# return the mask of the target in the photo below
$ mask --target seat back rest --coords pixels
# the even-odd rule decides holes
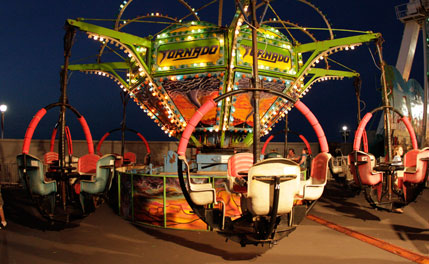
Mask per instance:
[[[95,181],[97,182],[101,181],[102,183],[105,182],[105,187],[102,191],[110,189],[112,180],[113,178],[113,172],[116,158],[114,154],[107,154],[103,156],[97,161],[96,176]],[[107,166],[104,169],[103,166]],[[113,167],[108,167],[108,166],[112,166]]]
[[[417,149],[412,149],[414,150],[411,150],[404,155],[404,166],[407,167],[416,167],[417,165],[417,156],[421,151]]]
[[[371,154],[366,153],[361,151],[357,151],[357,161],[362,163],[358,165],[358,169],[360,178],[363,185],[376,185],[382,181],[382,173],[377,173],[372,170],[375,165],[375,157]],[[355,156],[355,152],[349,153],[351,171],[353,175],[356,184],[360,184],[357,178],[356,169],[354,163]]]
[[[44,163],[45,165],[49,165],[53,163],[53,162],[58,160],[59,158],[59,156],[57,152],[48,152],[44,154]]]
[[[424,149],[419,151],[418,152],[414,160],[415,161],[407,160],[408,164],[413,164],[413,162],[415,162],[415,172],[409,172],[405,171],[404,176],[404,182],[419,183],[423,182],[425,178],[427,169],[427,162],[429,162],[421,159],[425,159],[429,158],[429,149]],[[413,166],[405,166],[408,167],[408,168]]]
[[[115,154],[107,154],[97,160],[96,165],[96,175],[94,181],[81,181],[81,192],[93,194],[104,194],[110,187],[113,176],[111,172],[114,168],[113,168],[115,161]]]
[[[24,169],[26,168],[29,179],[34,175],[38,175],[36,174],[41,173],[43,174],[43,166],[39,166],[42,164],[38,158],[28,154],[20,154],[16,156],[18,157],[17,158],[18,174],[22,185],[26,188],[25,179]],[[26,156],[26,161],[25,163],[24,156]],[[30,182],[27,183],[30,185]]]
[[[124,158],[122,156],[115,154],[114,153],[115,157],[115,168],[118,168],[123,166],[124,162]]]
[[[228,175],[234,177],[241,177],[245,176],[240,174],[241,173],[247,173],[249,170],[253,165],[253,154],[251,153],[237,153],[229,158],[228,161]]]
[[[281,158],[277,159],[272,159],[261,161],[250,168],[248,179],[248,191],[246,199],[246,206],[253,215],[268,215],[272,207],[275,184],[275,177],[288,176],[295,176],[293,179],[282,181],[279,186],[280,194],[277,214],[280,215],[291,212],[292,210],[295,197],[299,192],[300,180],[300,167],[294,162]],[[264,179],[259,180],[257,176],[264,176]]]
[[[128,161],[131,164],[135,164],[136,162],[136,154],[132,152],[127,152],[125,153],[124,154],[124,161]]]
[[[236,178],[241,178],[245,177],[249,170],[253,165],[253,153],[238,153],[228,158],[227,171],[227,182],[229,190],[233,192],[240,193],[247,193],[247,187],[236,183]]]
[[[370,158],[371,172],[374,172],[374,168],[376,165],[377,164],[375,156],[369,153],[366,154],[370,157],[368,158]]]
[[[327,176],[329,168],[329,160],[331,159],[331,155],[329,153],[323,152],[316,155],[316,157],[312,160],[311,169],[311,173],[310,177],[312,181],[312,184],[326,184],[327,180]]]
[[[422,178],[423,181],[426,176],[426,174],[428,169],[428,165],[429,161],[426,159],[429,159],[429,148],[425,148],[420,152],[418,157],[420,162],[422,162],[422,171],[423,173]],[[426,180],[428,180],[427,178]]]
[[[97,167],[97,163],[100,158],[101,157],[95,154],[87,154],[79,158],[78,163],[78,172],[82,174],[89,173],[96,173]]]
[[[28,185],[30,189],[32,194],[35,194],[45,196],[57,191],[56,185],[56,181],[49,182],[45,182],[44,177],[44,169],[43,162],[39,159],[35,157],[30,155],[26,155],[26,172],[28,176]],[[19,169],[19,175],[23,183],[25,183],[24,178],[25,175],[23,170],[24,168],[24,157],[25,153],[17,156],[17,161]]]

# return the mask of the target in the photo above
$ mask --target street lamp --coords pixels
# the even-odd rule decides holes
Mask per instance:
[[[0,104],[1,120],[1,139],[5,138],[4,137],[4,114],[7,110],[7,105],[2,104],[1,106]]]
[[[348,137],[350,132],[347,126],[345,125],[343,125],[342,128],[341,134],[342,134],[344,141],[345,144],[347,141],[347,137]]]

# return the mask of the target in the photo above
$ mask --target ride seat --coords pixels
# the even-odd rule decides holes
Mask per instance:
[[[58,161],[59,157],[59,154],[56,152],[49,152],[45,153],[43,157],[44,157],[44,165],[49,165],[53,163],[54,161]]]
[[[324,188],[327,182],[327,176],[329,168],[329,162],[332,157],[329,153],[323,152],[317,155],[312,161],[311,166],[311,174],[309,179],[305,181],[300,181],[300,187],[298,197],[307,200],[316,200],[320,198],[324,190]]]
[[[248,188],[247,197],[245,198],[247,210],[248,210],[254,215],[261,216],[269,214],[272,207],[273,207],[274,193],[276,178],[280,178],[280,182],[278,186],[280,192],[279,195],[279,201],[277,214],[280,215],[291,212],[295,196],[299,193],[300,167],[294,162],[290,160],[282,158],[273,158],[271,159],[264,160],[253,165],[248,172]]]
[[[216,191],[213,187],[211,183],[193,183],[191,177],[190,172],[189,165],[186,165],[187,171],[187,176],[186,178],[189,189],[189,194],[191,199],[193,203],[200,206],[207,205],[212,203],[217,204],[216,199]],[[186,163],[186,157],[180,156],[179,154],[178,158],[182,160]]]
[[[57,192],[57,185],[55,180],[51,181],[46,181],[44,175],[44,166],[41,160],[38,159],[38,158],[28,154],[21,154],[17,156],[18,173],[21,180],[25,188],[29,188],[32,194],[46,196],[51,194]],[[25,173],[28,177],[28,183],[26,184]]]
[[[124,157],[117,154],[113,154],[115,155],[115,168],[118,168],[123,166],[124,164]]]
[[[338,174],[343,173],[343,169],[342,164],[343,161],[342,156],[337,156],[339,157],[335,157],[331,159],[330,160],[329,165],[333,174]]]
[[[101,157],[95,154],[86,154],[78,159],[78,165],[77,170],[79,174],[87,174],[92,175],[96,173],[97,167],[97,163],[100,158]]]
[[[404,163],[405,169],[404,173],[403,182],[418,183],[423,182],[426,176],[427,170],[427,165],[428,161],[423,159],[429,159],[429,147],[421,150],[412,150],[405,154],[404,159]]]
[[[132,165],[136,164],[136,154],[132,152],[125,152],[123,158],[123,162],[127,164]]]
[[[228,168],[227,173],[227,179],[229,190],[236,193],[247,193],[247,188],[246,183],[249,169],[253,166],[253,153],[237,153],[229,158],[227,168]]]
[[[88,181],[90,180],[80,180],[80,197],[81,205],[84,212],[84,193],[96,195],[105,195],[110,188],[112,183],[113,175],[115,160],[116,158],[114,154],[107,154],[97,160],[96,166],[96,172],[94,180]]]
[[[363,185],[372,185],[370,186],[376,185],[382,181],[383,176],[383,172],[378,172],[373,170],[376,164],[376,159],[372,154],[361,151],[357,151],[357,163],[360,181]],[[355,183],[359,186],[359,181],[358,176],[356,172],[355,161],[355,150],[349,154],[350,164],[350,168],[354,178]]]

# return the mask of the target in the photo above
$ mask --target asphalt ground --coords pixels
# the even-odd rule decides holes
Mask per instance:
[[[298,228],[274,247],[251,246],[243,247],[213,232],[204,232],[160,229],[135,225],[117,216],[108,205],[104,204],[93,213],[82,219],[75,219],[69,224],[51,226],[41,218],[37,217],[37,211],[28,204],[18,208],[19,195],[11,191],[3,193],[5,200],[5,208],[8,225],[6,230],[0,231],[0,264],[19,263],[194,263],[341,263],[413,263],[413,261],[370,244],[316,222],[306,217]],[[362,194],[355,196],[337,184],[329,183],[322,198],[311,211],[311,215],[357,232],[386,242],[422,256],[422,263],[429,263],[429,191],[427,188],[416,202],[407,206],[402,214],[379,211],[369,207]]]

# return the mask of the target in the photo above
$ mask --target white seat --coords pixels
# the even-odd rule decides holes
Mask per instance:
[[[280,183],[278,187],[280,191],[279,198],[278,210],[277,214],[280,215],[291,212],[295,196],[299,191],[300,168],[295,162],[282,158],[272,158],[257,163],[248,171],[248,191],[246,199],[245,197],[247,210],[248,210],[254,215],[260,216],[269,214],[270,210],[273,206],[273,199],[276,177],[280,177]]]
[[[320,198],[324,190],[327,180],[327,175],[329,167],[328,167],[331,156],[329,153],[323,152],[317,155],[312,161],[311,168],[311,174],[309,179],[305,181],[301,181],[299,191],[298,197],[305,200],[316,200]]]
[[[197,205],[206,205],[214,203],[216,198],[216,192],[211,183],[206,183],[200,184],[190,183],[188,180],[188,183],[190,187],[190,196],[193,202]]]
[[[185,157],[181,156],[177,157],[182,160],[186,163],[187,171],[187,181],[189,188],[190,197],[194,204],[202,206],[203,205],[213,204],[212,203],[218,204],[216,202],[216,191],[213,187],[211,183],[192,183],[192,181],[190,175],[189,165],[188,165]]]

